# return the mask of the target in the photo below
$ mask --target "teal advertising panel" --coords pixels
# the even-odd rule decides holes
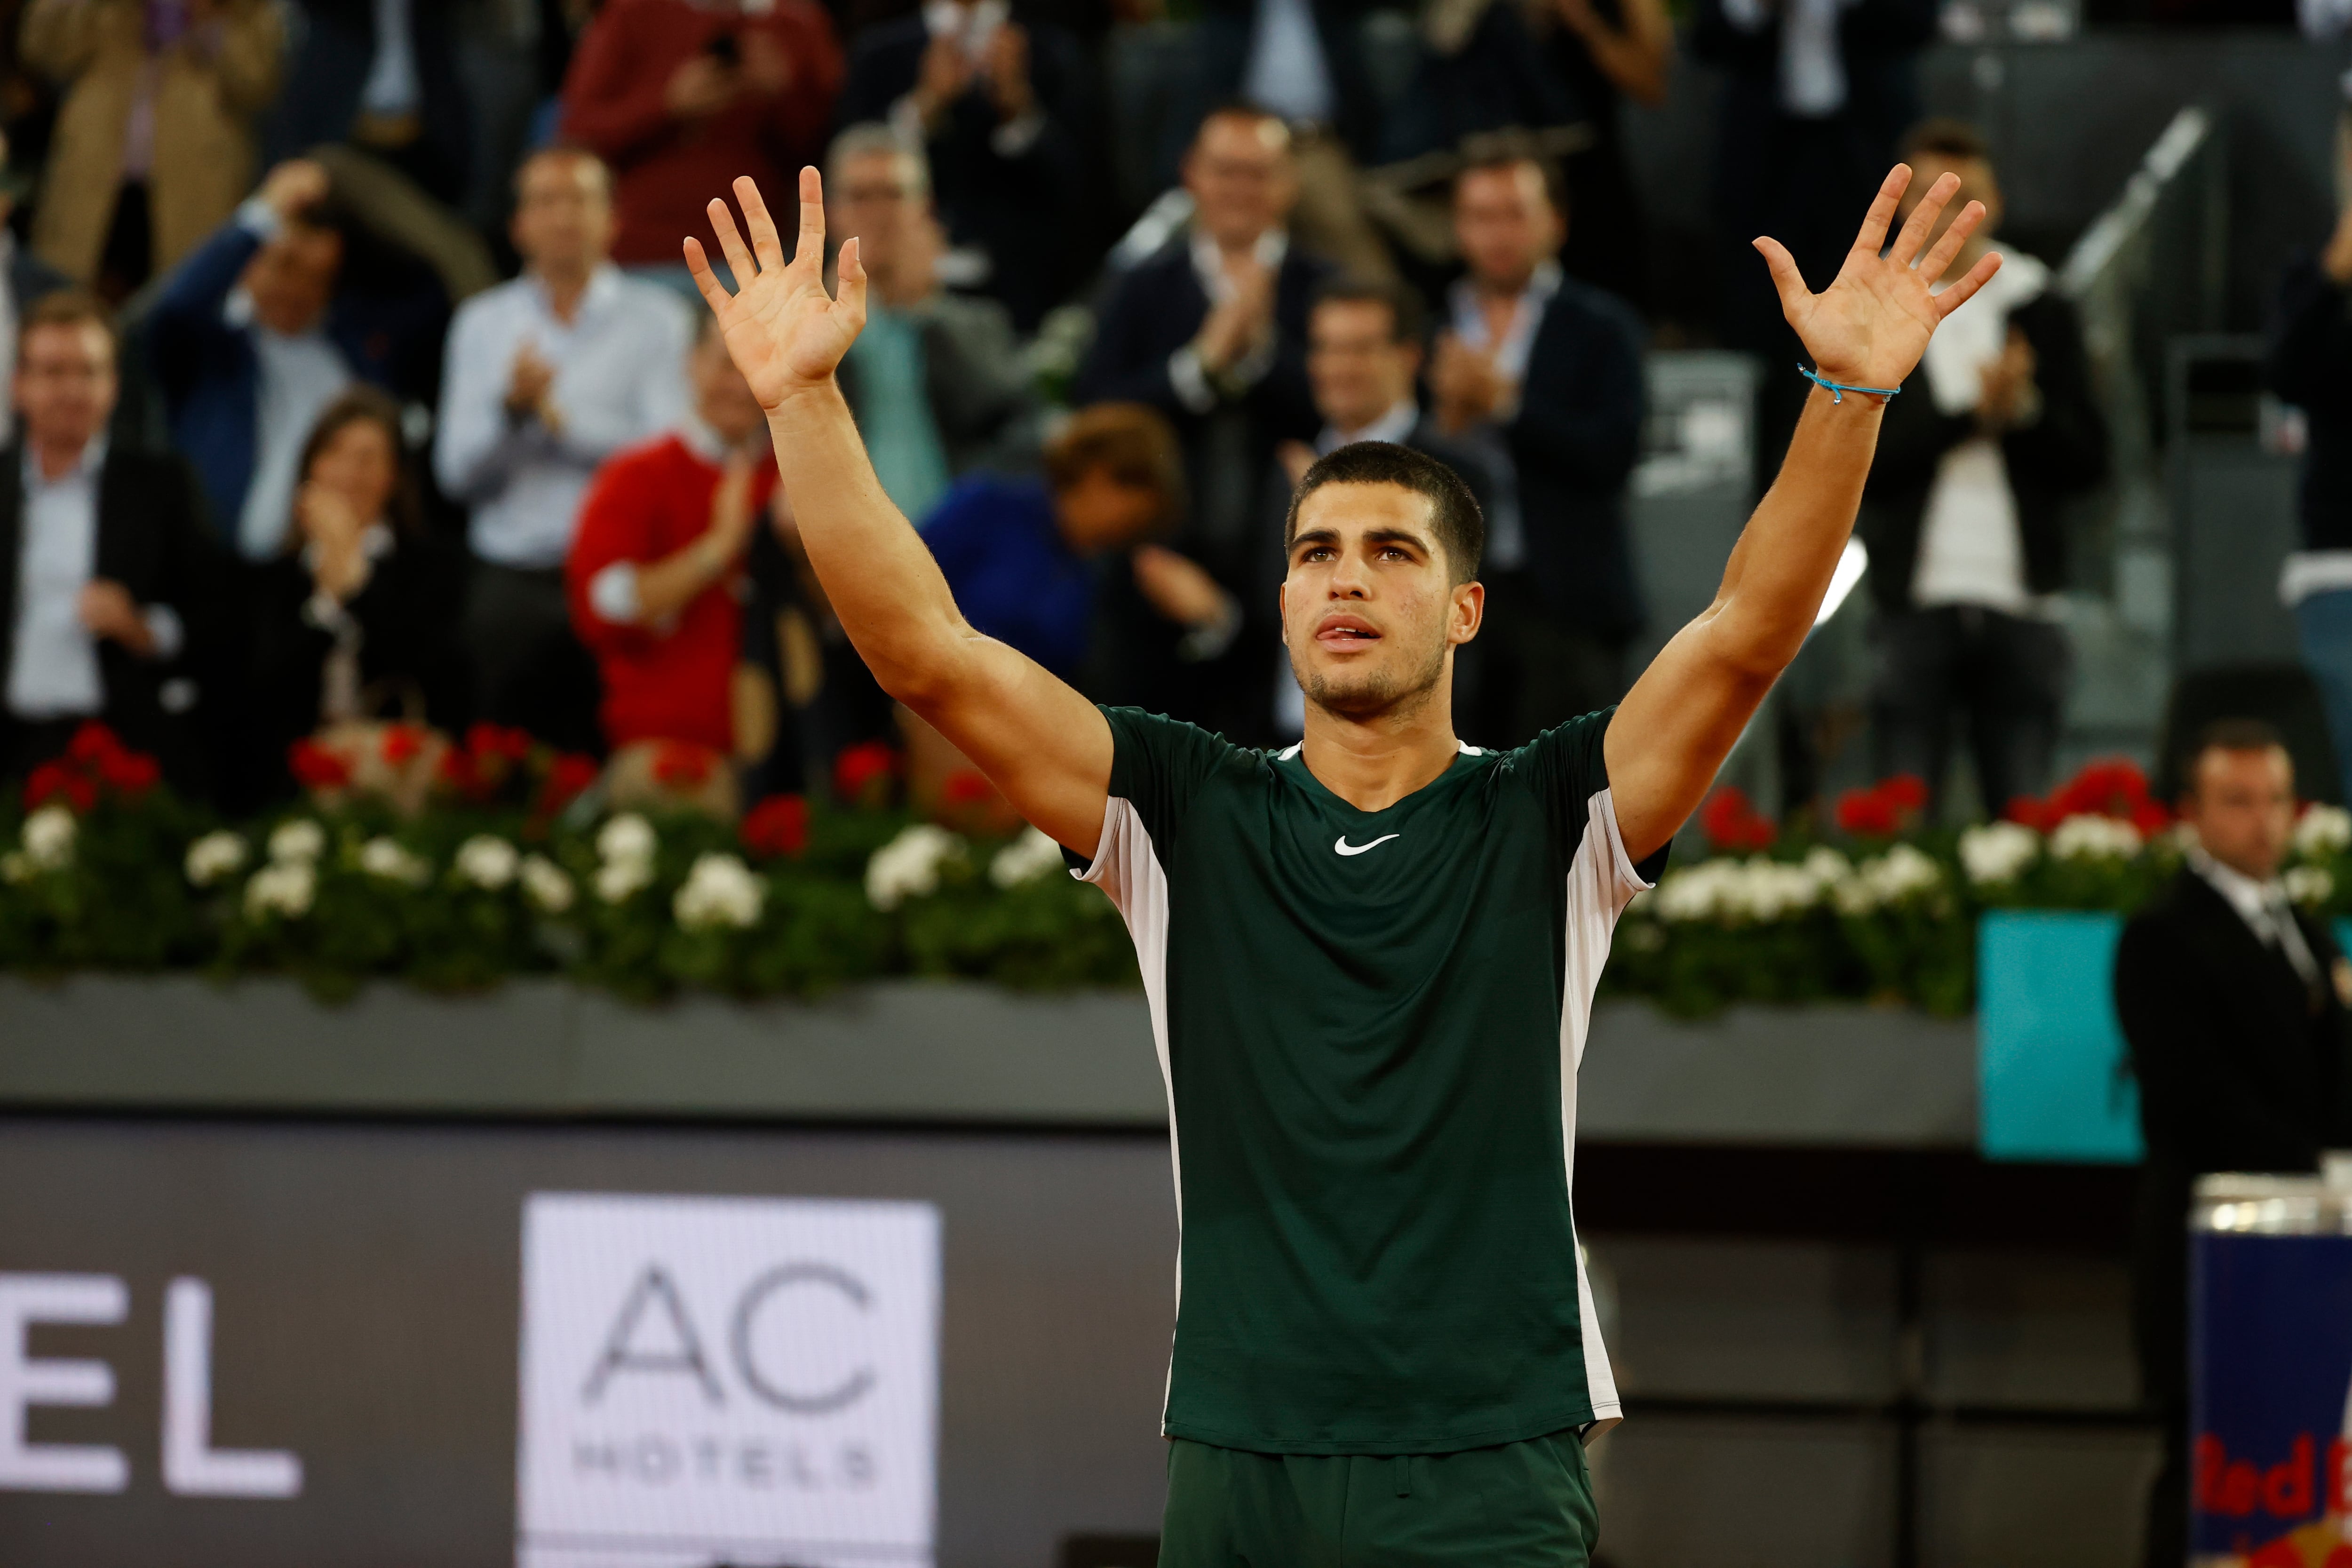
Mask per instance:
[[[2000,910],[1982,917],[1978,947],[1979,1149],[1988,1160],[2129,1163],[2141,1155],[2136,1086],[2126,1068],[2126,1047],[2113,1005],[2111,976],[2123,917],[2105,913]]]

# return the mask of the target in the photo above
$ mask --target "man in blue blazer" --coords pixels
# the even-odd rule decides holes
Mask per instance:
[[[247,559],[268,559],[286,540],[299,451],[318,414],[355,379],[404,395],[421,394],[440,339],[445,303],[430,284],[383,296],[349,287],[345,232],[331,205],[327,171],[314,162],[295,159],[276,167],[228,223],[180,264],[152,307],[149,342],[174,445],[196,466],[217,530]]]

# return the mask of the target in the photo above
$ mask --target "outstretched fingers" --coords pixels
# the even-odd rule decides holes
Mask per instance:
[[[804,166],[799,174],[799,228],[793,261],[794,265],[822,269],[825,230],[822,181],[819,172],[813,166]]]
[[[1921,282],[1931,285],[1940,277],[1986,216],[1986,210],[1980,202],[1970,201],[1917,265],[1917,270]]]
[[[689,235],[683,241],[684,255],[687,267],[703,298],[714,314],[722,315],[732,300],[732,297],[716,276],[700,242]]]
[[[1976,293],[1999,270],[2002,259],[1999,252],[1989,251],[1959,279],[1933,297],[1940,319],[1948,316]]]
[[[1918,255],[1951,197],[1958,190],[1959,181],[1957,175],[1947,172],[1931,185],[1903,226],[1888,254],[1896,264],[1908,268]]]
[[[1751,243],[1764,258],[1786,314],[1794,324],[1797,311],[1812,298],[1793,257],[1780,242],[1768,237],[1759,237]]]
[[[1913,176],[1909,165],[1898,163],[1886,175],[1866,213],[1857,236],[1856,247],[1874,256],[1884,248],[1887,233],[1899,205],[1900,198]]]
[[[837,262],[837,289],[832,311],[847,324],[853,335],[862,329],[866,319],[867,279],[863,264],[859,238],[853,237],[844,243]]]
[[[786,264],[778,229],[754,181],[749,176],[739,176],[733,183],[733,189],[743,214],[755,254],[762,268],[780,268]]]
[[[714,198],[707,205],[707,212],[732,274],[738,290],[748,288],[756,276],[757,268],[724,199]]]

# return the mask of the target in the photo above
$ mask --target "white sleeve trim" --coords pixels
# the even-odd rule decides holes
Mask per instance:
[[[1654,884],[1642,878],[1625,847],[1613,801],[1613,791],[1605,789],[1593,798],[1591,807],[1591,820],[1603,829],[1610,850],[1614,876],[1623,888],[1617,903],[1620,910],[1634,894],[1651,890]]]
[[[1215,407],[1217,397],[1208,382],[1204,368],[1196,350],[1189,342],[1171,355],[1168,368],[1171,384],[1180,402],[1193,414],[1206,414]]]

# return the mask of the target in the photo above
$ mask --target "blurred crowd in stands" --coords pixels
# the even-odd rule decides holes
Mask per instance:
[[[1765,475],[1801,403],[1798,350],[1745,237],[1773,233],[1825,287],[1895,155],[1962,182],[2000,217],[1996,171],[1968,126],[1919,121],[1913,62],[1936,28],[1934,0],[1696,0],[1678,31],[1660,0],[1198,0],[1172,20],[1138,0],[20,0],[1,6],[0,119],[11,138],[0,355],[16,367],[0,492],[1,776],[21,775],[100,715],[192,792],[245,811],[290,794],[289,742],[363,745],[385,722],[498,723],[642,771],[645,747],[691,748],[725,765],[741,800],[827,786],[833,757],[877,739],[925,752],[864,672],[802,555],[758,407],[706,327],[678,247],[737,174],[784,202],[801,163],[824,168],[830,245],[857,236],[873,289],[870,320],[841,374],[885,489],[929,541],[967,616],[1100,699],[1164,710],[1253,743],[1285,744],[1303,723],[1274,614],[1289,487],[1315,455],[1355,439],[1403,441],[1455,464],[1489,512],[1488,625],[1459,671],[1463,733],[1501,745],[1619,696],[1645,609],[1626,532],[1627,486],[1642,441],[1652,259],[1621,121],[1626,100],[1656,100],[1684,48],[1721,68],[1713,200],[1723,222],[1716,340],[1763,359]],[[2060,500],[2099,479],[2105,454],[2074,318],[2034,258],[2013,253],[1994,290],[1954,318],[1890,420],[1862,526],[1874,555],[1882,768],[1937,778],[1958,717],[1993,803],[2047,783],[2066,651],[2046,605],[2064,570]]]

